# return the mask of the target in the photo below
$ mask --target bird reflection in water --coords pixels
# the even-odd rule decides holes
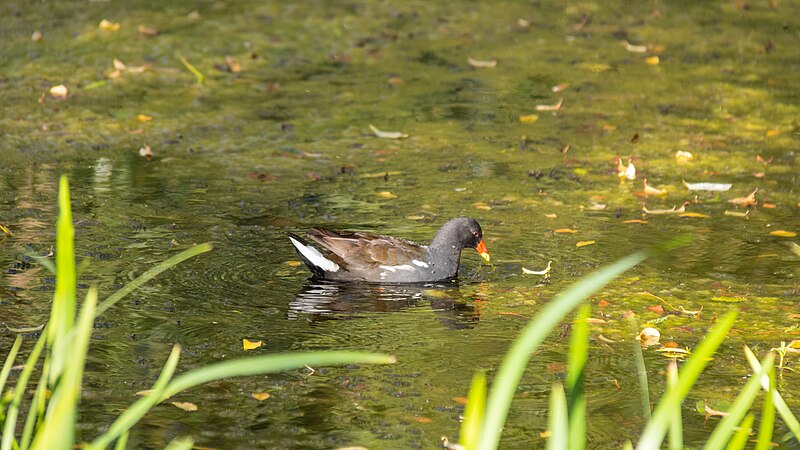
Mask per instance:
[[[462,329],[474,327],[480,319],[480,298],[466,298],[462,295],[456,282],[425,284],[400,284],[396,285],[324,281],[312,279],[305,285],[289,305],[287,316],[289,320],[308,320],[313,321],[336,320],[347,320],[367,317],[376,313],[386,313],[430,305],[436,316],[444,325],[451,329]]]

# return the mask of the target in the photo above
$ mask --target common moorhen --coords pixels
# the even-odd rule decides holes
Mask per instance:
[[[316,277],[329,280],[389,283],[413,283],[437,281],[455,277],[457,273],[462,249],[473,248],[489,263],[490,257],[482,236],[482,230],[476,219],[460,217],[449,221],[440,228],[430,245],[420,245],[401,238],[350,231],[336,231],[314,226],[306,235],[321,247],[320,251],[295,234],[288,233],[290,239],[304,262]]]

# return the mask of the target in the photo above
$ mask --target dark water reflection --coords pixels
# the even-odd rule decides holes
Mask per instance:
[[[448,328],[453,329],[473,328],[480,321],[480,310],[475,307],[476,298],[463,298],[457,283],[420,285],[385,285],[353,283],[345,283],[313,280],[303,286],[289,306],[287,316],[289,320],[308,320],[313,322],[329,320],[345,320],[370,317],[374,313],[389,313],[417,307],[428,307],[433,310],[437,319]]]

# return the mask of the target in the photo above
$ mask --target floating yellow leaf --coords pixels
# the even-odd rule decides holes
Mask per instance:
[[[243,341],[243,348],[245,351],[255,349],[261,346],[263,342],[261,340],[255,341],[247,340],[249,339],[244,338]]]
[[[381,131],[371,124],[367,125],[377,138],[392,139],[401,139],[408,138],[410,135],[400,132],[393,132]]]
[[[266,392],[260,392],[258,393],[253,393],[252,392],[251,397],[259,401],[263,401],[269,398],[270,398],[270,394]]]
[[[148,36],[156,36],[160,34],[160,30],[142,25],[140,24],[137,29],[139,33]]]
[[[1,231],[7,235],[9,236],[13,236],[13,234],[5,225],[1,224],[0,225],[0,231]]]
[[[302,262],[294,260],[290,261],[287,261],[286,264],[291,267],[297,267],[303,264]]]
[[[519,117],[519,122],[528,124],[537,122],[539,118],[538,115],[534,114],[530,114],[526,115],[523,115]]]
[[[398,198],[398,196],[388,191],[383,191],[376,193],[377,196],[386,199],[391,199]]]
[[[477,209],[488,211],[492,209],[492,207],[481,202],[479,202],[472,205]]]
[[[652,56],[645,59],[646,64],[651,65],[657,65],[660,63],[660,59],[659,56]]]
[[[578,231],[573,229],[565,228],[562,228],[554,230],[554,233],[565,234],[569,233],[572,234],[577,233]]]
[[[68,89],[65,85],[62,84],[51,87],[49,91],[51,96],[56,99],[61,100],[66,99],[70,93]]]
[[[151,395],[151,394],[153,391],[152,389],[148,389],[148,390],[137,391],[134,395],[138,396],[142,396],[145,397]]]
[[[496,59],[488,60],[478,60],[468,57],[468,64],[473,67],[478,68],[492,68],[496,67],[498,61]]]
[[[143,114],[138,114],[136,117],[136,119],[140,122],[148,122],[153,120],[153,117]]]
[[[592,245],[596,243],[596,241],[592,240],[590,241],[580,241],[576,243],[576,247],[580,248],[581,247]]]
[[[115,32],[119,30],[121,25],[119,24],[121,23],[114,23],[106,19],[103,19],[99,24],[100,28],[106,31],[111,31]]]
[[[42,40],[43,38],[43,34],[40,30],[36,30],[32,33],[31,38],[31,40],[34,42],[38,42]]]
[[[561,83],[552,87],[551,90],[552,92],[557,93],[561,92],[567,89],[570,85],[570,83]]]
[[[383,172],[379,172],[367,174],[363,174],[358,177],[361,178],[378,178],[382,177],[387,178],[390,176],[394,176],[399,175],[403,172],[397,171],[387,171]]]
[[[624,40],[623,43],[627,51],[635,53],[644,53],[648,51],[648,46],[644,45],[632,45],[626,40]]]
[[[789,231],[781,230],[774,230],[769,232],[769,234],[774,236],[785,237],[796,237],[798,233]]]
[[[652,195],[659,196],[663,197],[667,195],[667,193],[666,189],[659,189],[652,187],[647,184],[647,178],[645,178],[644,181],[644,196]]]
[[[558,217],[557,214],[556,214],[548,213],[550,214],[545,214],[545,217],[549,219],[556,219]]]
[[[188,412],[193,412],[198,410],[198,408],[196,404],[189,402],[171,402],[172,405],[178,408]]]
[[[767,137],[774,137],[783,134],[783,130],[773,129],[769,130],[766,132]]]
[[[679,164],[683,164],[694,159],[694,155],[690,152],[680,150],[676,152],[675,156],[676,160]]]
[[[634,224],[645,224],[649,223],[645,220],[637,219],[630,219],[632,220],[627,220],[623,221],[623,223]]]
[[[693,212],[686,212],[678,215],[680,216],[678,217],[695,218],[710,218],[710,216],[709,215]]]

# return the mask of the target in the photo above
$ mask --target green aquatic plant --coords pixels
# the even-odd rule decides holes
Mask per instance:
[[[91,287],[76,314],[76,277],[74,239],[68,183],[65,176],[60,179],[56,251],[56,286],[49,320],[30,352],[12,390],[5,392],[5,386],[24,339],[18,335],[0,371],[0,403],[5,409],[0,450],[39,449],[45,450],[72,449],[76,444],[77,414],[80,402],[84,365],[89,348],[95,318],[142,284],[182,261],[211,250],[211,244],[200,244],[172,257],[152,268],[98,305],[98,291]],[[232,377],[269,373],[312,366],[368,363],[373,364],[394,362],[393,356],[355,352],[322,352],[292,353],[246,358],[221,362],[173,376],[178,366],[181,347],[175,345],[149,395],[138,400],[123,412],[105,432],[83,447],[95,450],[104,449],[116,441],[115,449],[124,449],[131,429],[155,405],[182,391],[206,382]],[[17,434],[20,409],[35,370],[39,370],[38,381],[31,397],[21,434]],[[167,446],[171,449],[187,449],[193,446],[192,438],[178,438]]]
[[[498,448],[502,430],[518,385],[531,356],[546,337],[583,301],[615,277],[645,259],[647,252],[640,252],[625,258],[578,281],[548,304],[537,317],[528,323],[506,354],[488,392],[484,372],[479,372],[472,381],[458,445],[467,450],[489,450]],[[753,372],[752,377],[739,393],[730,409],[707,439],[703,449],[741,449],[748,441],[756,417],[749,412],[760,390],[766,391],[756,443],[756,449],[770,449],[776,411],[781,417],[796,439],[800,439],[800,424],[775,388],[773,361],[776,355],[770,351],[760,362],[746,345],[744,350]],[[732,310],[719,319],[678,371],[674,361],[669,365],[667,389],[650,415],[648,393],[643,400],[647,422],[636,446],[637,450],[659,449],[668,437],[670,450],[684,449],[681,405],[733,325],[739,311]],[[584,370],[588,354],[588,306],[584,305],[579,312],[572,329],[565,386],[555,382],[551,390],[548,420],[548,449],[581,450],[586,446],[586,398],[583,389]],[[640,381],[644,387],[647,383],[640,351],[637,357],[643,377]],[[629,442],[623,448],[634,449],[633,444]]]

